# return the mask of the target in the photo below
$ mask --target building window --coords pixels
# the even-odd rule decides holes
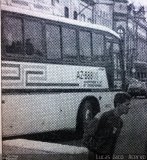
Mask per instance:
[[[54,7],[55,3],[55,0],[51,0],[51,3]]]
[[[140,72],[137,72],[137,78],[140,79]]]
[[[123,39],[125,38],[125,29],[121,26],[120,25],[117,29],[117,33],[121,36],[119,37]]]
[[[51,0],[51,3],[54,7],[55,3],[55,2],[59,3],[59,0]]]
[[[108,13],[106,13],[106,17],[108,20],[109,16]]]
[[[102,11],[100,9],[100,17],[102,17]]]
[[[141,79],[143,79],[143,72],[141,72]]]
[[[88,18],[88,22],[92,23],[92,19],[90,18]]]
[[[103,18],[105,18],[105,12],[102,12]]]
[[[74,11],[74,19],[77,20],[78,15],[76,11]]]
[[[66,18],[69,18],[69,8],[67,7],[64,8],[64,13]]]
[[[84,14],[81,14],[81,21],[85,21],[86,17]]]

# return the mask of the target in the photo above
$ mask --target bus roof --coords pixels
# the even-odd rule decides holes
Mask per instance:
[[[93,24],[85,22],[80,21],[67,18],[53,15],[49,14],[48,14],[44,12],[28,9],[26,9],[22,8],[9,5],[2,5],[1,8],[4,12],[5,11],[17,13],[24,14],[29,16],[38,17],[36,18],[41,18],[49,20],[52,20],[57,22],[61,22],[69,24],[78,26],[85,27],[98,30],[101,31],[107,32],[113,35],[118,38],[120,38],[120,37],[116,32],[109,28],[108,27],[96,24]]]

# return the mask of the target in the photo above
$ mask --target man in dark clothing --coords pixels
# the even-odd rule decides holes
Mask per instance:
[[[115,96],[114,103],[115,108],[109,111],[103,113],[99,119],[95,119],[90,122],[87,127],[89,131],[85,131],[84,138],[84,144],[89,150],[89,160],[96,159],[112,159],[114,152],[115,147],[117,139],[120,133],[123,123],[122,119],[120,118],[122,114],[127,114],[129,110],[130,102],[131,99],[129,95],[128,94],[120,93]],[[95,130],[91,127],[94,127],[93,123],[95,123]],[[93,133],[88,132],[91,130]]]

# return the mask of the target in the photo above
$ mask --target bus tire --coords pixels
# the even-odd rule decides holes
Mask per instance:
[[[96,114],[100,111],[100,109],[98,101],[97,101],[93,99],[89,100],[90,99],[85,99],[87,100],[83,101],[81,105],[78,113],[77,122],[77,129],[76,127],[77,138],[82,138],[84,133],[84,130],[90,120],[92,120]]]

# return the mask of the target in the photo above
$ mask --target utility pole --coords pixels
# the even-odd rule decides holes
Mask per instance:
[[[135,69],[134,62],[136,55],[136,51],[137,47],[136,49],[137,39],[136,40],[137,32],[137,26],[136,17],[136,13],[134,13],[133,18],[133,34],[134,32],[133,37],[133,43],[132,56],[131,72],[133,78],[135,78],[135,74],[134,76],[135,72]]]
[[[93,5],[92,8],[92,23],[96,23],[95,14],[95,10],[96,12],[95,7],[97,5]]]
[[[114,16],[115,8],[114,10],[115,4],[115,0],[113,0],[113,4],[112,13],[112,29],[114,30],[115,29]]]

